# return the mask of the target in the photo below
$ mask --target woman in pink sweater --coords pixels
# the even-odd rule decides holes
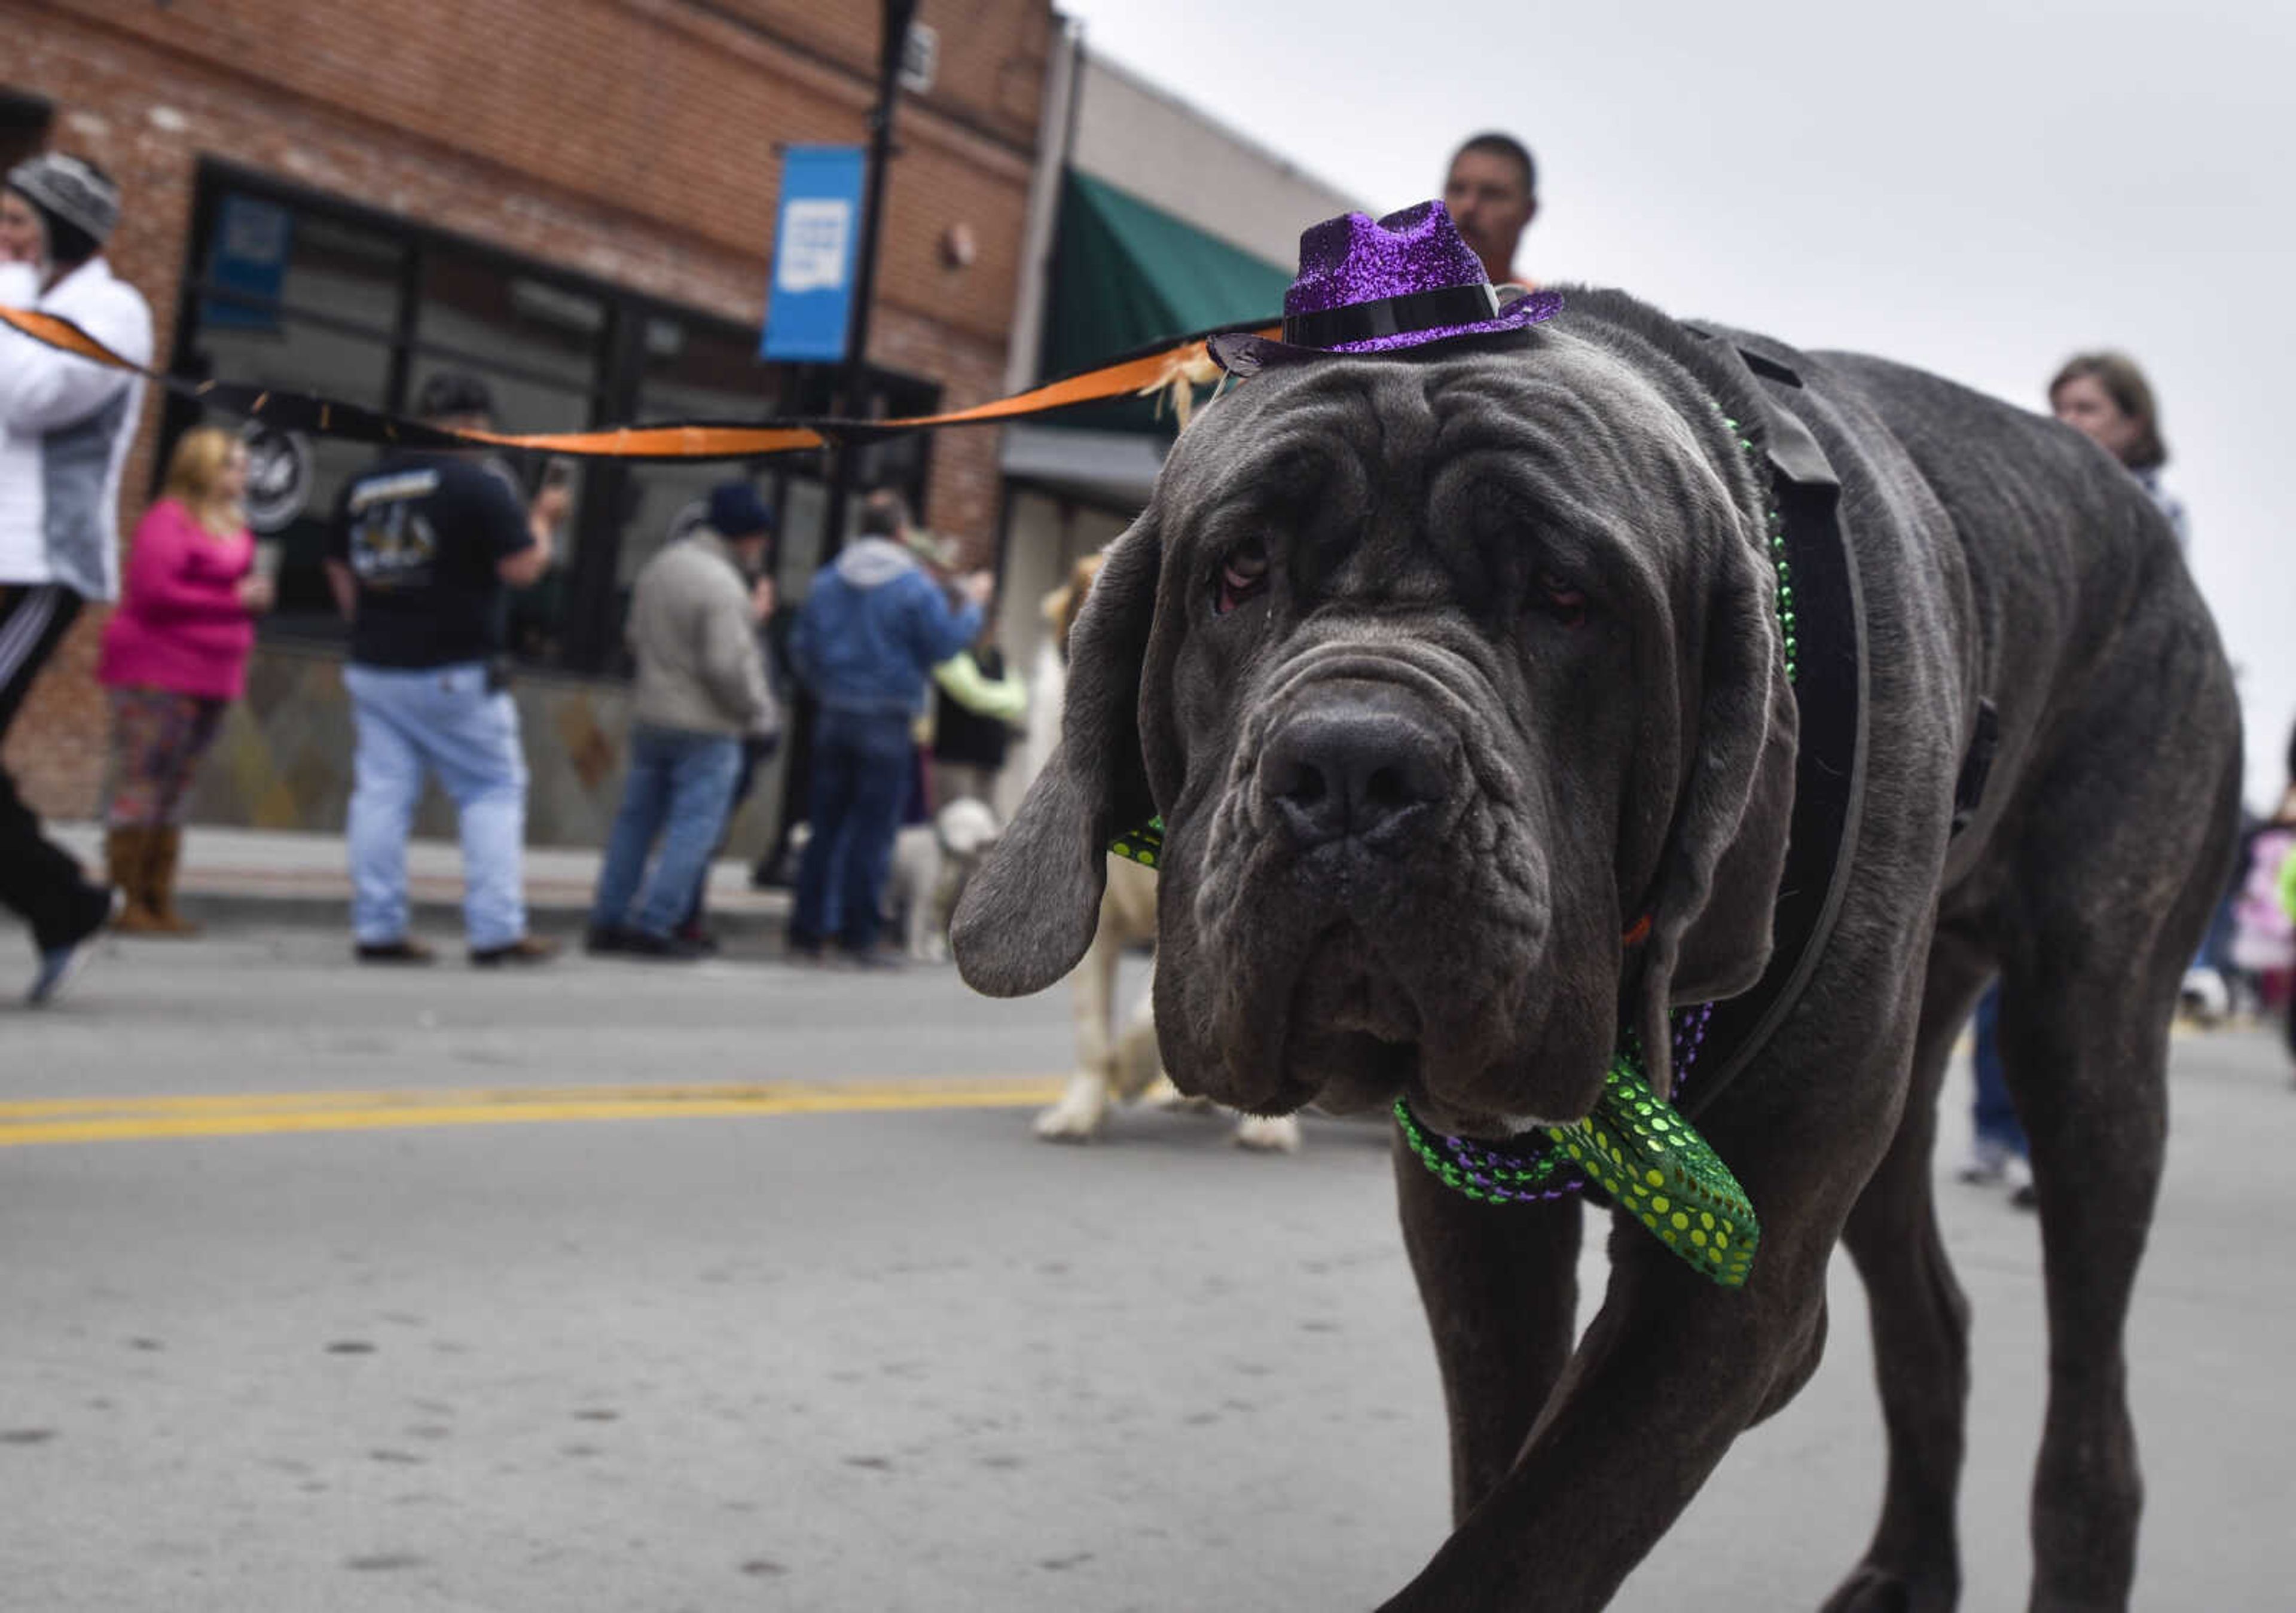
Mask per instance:
[[[271,607],[272,585],[254,569],[255,544],[242,511],[249,460],[243,442],[221,428],[202,425],[184,434],[171,459],[162,498],[150,508],[135,529],[119,608],[107,624],[96,675],[110,690],[112,741],[107,808],[107,848],[111,879],[127,898],[115,928],[130,933],[184,935],[197,930],[174,909],[173,888],[190,782],[199,760],[213,741],[227,703],[241,697],[255,636],[254,618]]]

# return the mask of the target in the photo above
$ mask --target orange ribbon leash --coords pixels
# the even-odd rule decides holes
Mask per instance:
[[[1081,404],[1151,394],[1193,383],[1207,364],[1204,333],[1119,359],[1109,364],[982,405],[928,415],[888,420],[804,419],[735,422],[688,422],[577,432],[524,434],[452,430],[319,397],[216,381],[191,381],[133,364],[67,319],[37,311],[0,307],[0,322],[39,342],[98,364],[137,373],[176,392],[271,424],[339,438],[418,446],[482,446],[575,457],[695,462],[749,459],[822,447],[834,441],[867,438],[907,430],[1021,419]],[[1273,336],[1279,328],[1271,325],[1256,333]]]

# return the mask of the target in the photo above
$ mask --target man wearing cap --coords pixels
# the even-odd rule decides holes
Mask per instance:
[[[1513,265],[1521,237],[1537,212],[1536,167],[1531,154],[1522,143],[1504,133],[1488,132],[1471,137],[1453,156],[1447,175],[1442,201],[1462,236],[1483,265],[1488,281],[1495,284],[1518,284],[1530,289],[1531,282]]]
[[[118,501],[122,468],[140,417],[141,377],[65,354],[0,327],[0,741],[42,667],[86,602],[111,601],[119,590]],[[48,152],[9,169],[0,198],[0,305],[67,318],[133,364],[148,364],[153,348],[151,314],[142,296],[114,274],[100,250],[119,218],[119,189],[101,168],[77,157]],[[86,880],[75,859],[46,839],[4,769],[0,771],[0,901],[29,921],[40,958],[28,999],[36,1005],[53,999],[112,913],[111,894]]]
[[[352,630],[345,680],[357,730],[348,826],[356,955],[367,963],[429,963],[433,952],[408,931],[406,846],[426,774],[435,774],[457,808],[466,887],[464,917],[470,961],[480,966],[546,962],[556,947],[527,934],[521,877],[527,782],[516,708],[501,675],[508,588],[532,586],[550,565],[549,528],[531,522],[508,475],[467,453],[425,450],[394,452],[345,488],[330,535],[329,580]],[[423,384],[416,408],[424,422],[451,430],[490,430],[492,396],[477,377],[441,372]]]
[[[966,647],[978,634],[993,582],[986,572],[972,572],[956,585],[964,603],[955,606],[905,539],[912,523],[898,495],[882,490],[864,503],[861,535],[816,575],[790,639],[792,663],[820,706],[812,758],[810,827],[788,935],[793,955],[819,956],[834,913],[835,940],[855,962],[874,962],[882,895],[894,839],[911,786],[916,752],[911,724],[923,711],[930,670]]]
[[[591,918],[587,949],[686,962],[708,955],[708,944],[680,932],[731,809],[746,740],[767,741],[778,732],[779,715],[767,682],[757,627],[771,597],[747,579],[763,570],[774,530],[772,517],[750,483],[738,480],[712,490],[706,522],[650,559],[636,579],[624,635],[637,665],[625,797],[609,838]],[[649,873],[646,864],[658,839],[660,849]]]

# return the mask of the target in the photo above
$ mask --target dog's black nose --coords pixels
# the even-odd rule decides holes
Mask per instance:
[[[1264,749],[1259,765],[1260,789],[1288,831],[1300,846],[1310,848],[1349,838],[1386,850],[1449,793],[1450,739],[1417,710],[1417,702],[1405,692],[1374,685],[1336,697],[1324,696],[1283,722]]]

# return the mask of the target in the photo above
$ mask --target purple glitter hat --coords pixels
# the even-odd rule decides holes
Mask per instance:
[[[1286,295],[1282,340],[1243,332],[1223,333],[1209,339],[1210,355],[1232,375],[1249,376],[1270,365],[1302,363],[1330,355],[1389,351],[1472,335],[1508,332],[1548,319],[1563,306],[1561,294],[1493,286],[1440,201],[1430,201],[1377,219],[1355,212],[1316,225],[1301,234],[1300,273]]]

